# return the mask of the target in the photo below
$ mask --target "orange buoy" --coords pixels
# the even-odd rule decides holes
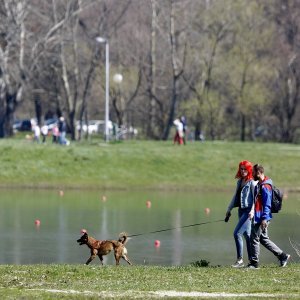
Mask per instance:
[[[156,248],[159,248],[161,243],[160,242],[159,240],[155,240],[154,244]]]

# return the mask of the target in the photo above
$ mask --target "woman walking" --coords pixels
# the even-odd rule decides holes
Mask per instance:
[[[250,253],[251,249],[250,245],[251,225],[251,220],[249,214],[253,205],[254,201],[254,190],[256,183],[253,179],[252,172],[252,163],[246,160],[240,162],[235,178],[237,178],[237,184],[235,192],[226,212],[226,218],[229,219],[231,211],[234,207],[238,207],[238,217],[239,219],[234,231],[233,235],[235,240],[237,256],[237,261],[231,266],[237,268],[244,266],[243,255],[243,235],[246,242],[248,256],[249,262],[251,257]]]

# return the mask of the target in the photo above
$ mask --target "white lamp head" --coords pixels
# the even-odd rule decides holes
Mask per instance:
[[[96,37],[96,41],[100,43],[106,43],[107,41],[107,39],[102,37]]]
[[[113,77],[113,81],[117,83],[121,83],[123,79],[123,76],[120,74],[115,74]]]

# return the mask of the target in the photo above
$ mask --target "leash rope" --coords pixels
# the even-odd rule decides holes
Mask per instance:
[[[195,226],[199,226],[212,223],[220,222],[224,222],[224,219],[221,220],[211,221],[199,223],[191,224],[192,225],[187,225],[179,227],[175,227],[171,228],[158,230],[149,232],[147,233],[142,233],[129,235],[126,237],[134,237],[149,234],[157,233],[162,232],[169,231],[177,229],[186,228]]]

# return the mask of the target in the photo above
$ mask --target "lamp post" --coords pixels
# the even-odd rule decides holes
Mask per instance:
[[[109,140],[109,96],[109,44],[108,39],[101,37],[97,37],[96,40],[99,43],[105,43],[106,48],[105,46],[106,64],[106,76],[105,95],[105,141],[108,142]]]

